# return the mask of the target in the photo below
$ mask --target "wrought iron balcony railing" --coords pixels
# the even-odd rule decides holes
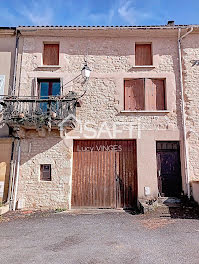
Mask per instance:
[[[58,96],[45,98],[39,98],[41,99],[30,97],[32,98],[24,97],[13,97],[9,96],[5,97],[1,100],[1,105],[3,105],[3,116],[4,122],[8,124],[10,127],[21,126],[28,128],[40,128],[45,126],[49,128],[54,127],[58,127],[61,123],[65,126],[72,128],[76,127],[75,126],[75,118],[76,114],[77,98],[75,93],[71,92],[67,96],[63,97]]]

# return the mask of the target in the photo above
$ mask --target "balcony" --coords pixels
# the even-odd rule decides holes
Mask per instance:
[[[68,128],[72,129],[75,127],[76,107],[78,105],[78,101],[76,93],[71,92],[66,96],[51,96],[44,99],[33,97],[18,97],[10,96],[4,97],[0,103],[3,107],[3,120],[8,126],[13,128],[18,127],[22,127],[26,129],[48,128],[49,131],[52,128],[57,128],[61,125]]]

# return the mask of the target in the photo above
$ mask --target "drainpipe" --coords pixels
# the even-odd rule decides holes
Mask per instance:
[[[16,201],[18,189],[19,174],[20,162],[21,152],[20,139],[18,139],[18,143],[17,156],[17,169],[16,174],[15,187],[14,194],[13,207],[14,212],[16,209]]]
[[[182,119],[183,133],[183,149],[184,155],[185,169],[185,173],[187,188],[187,193],[189,200],[191,196],[190,182],[189,163],[189,158],[188,145],[186,135],[187,134],[186,127],[185,105],[184,98],[184,87],[183,78],[182,59],[182,47],[181,49],[182,39],[183,39],[193,31],[193,27],[191,27],[190,30],[183,35],[181,37],[181,28],[179,28],[178,33],[178,44],[179,60],[180,78],[180,82],[181,98],[182,102],[181,103]]]
[[[14,66],[13,79],[13,83],[12,88],[11,95],[15,95],[16,87],[16,76],[17,66],[18,54],[18,50],[19,38],[20,34],[18,30],[16,30],[16,40],[15,51]]]
[[[14,191],[16,179],[16,169],[17,157],[18,143],[16,138],[14,136],[14,140],[13,153],[12,170],[11,173],[12,173],[9,181],[9,210],[12,210],[13,209]]]
[[[10,201],[11,193],[12,182],[13,178],[13,174],[14,170],[13,171],[14,167],[13,161],[14,155],[14,141],[16,140],[13,140],[12,143],[12,148],[11,155],[10,166],[9,181],[9,187],[7,201]],[[10,208],[10,205],[9,206]]]

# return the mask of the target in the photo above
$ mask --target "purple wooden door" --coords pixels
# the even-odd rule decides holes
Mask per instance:
[[[158,142],[157,145],[157,172],[158,182],[159,192],[161,196],[170,197],[178,197],[181,195],[182,189],[181,166],[180,161],[179,143],[177,142]]]

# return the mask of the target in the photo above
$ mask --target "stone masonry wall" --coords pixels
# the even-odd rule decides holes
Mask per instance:
[[[84,97],[84,103],[79,112],[79,119],[93,122],[94,120],[96,125],[105,120],[112,122],[139,122],[141,117],[143,129],[168,129],[168,126],[173,129],[178,129],[180,126],[179,103],[177,103],[179,98],[179,85],[177,41],[176,36],[159,38],[155,36],[143,38],[143,33],[139,36],[133,37],[114,38],[108,37],[79,38],[65,37],[25,37],[24,42],[21,68],[20,95],[29,95],[34,91],[33,82],[34,78],[48,78],[63,78],[63,85],[80,73],[84,63],[85,54],[88,52],[87,58],[88,64],[92,71],[87,93]],[[123,94],[123,80],[129,78],[138,78],[145,77],[163,78],[170,79],[171,82],[168,88],[172,85],[169,94],[170,113],[167,115],[140,115],[130,115],[118,114],[118,109],[123,111],[123,97],[121,97],[121,90]],[[148,42],[153,42],[153,53],[156,64],[154,68],[134,68],[134,48],[135,42]],[[43,41],[52,41],[60,43],[60,68],[51,69],[39,68],[42,64]],[[84,89],[78,81],[73,82],[64,86],[64,95],[70,90],[77,91],[80,95]],[[168,78],[167,74],[170,74]]]
[[[142,160],[142,156],[146,159],[152,157],[152,166],[149,161],[149,167],[153,166],[151,171],[140,170],[138,165],[138,179],[146,177],[148,182],[154,185],[154,192],[157,193],[157,180],[155,144],[155,140],[180,140],[181,117],[180,114],[180,98],[178,58],[177,41],[177,33],[172,35],[146,34],[143,32],[137,33],[134,37],[129,31],[129,36],[111,36],[111,31],[108,37],[97,36],[97,32],[93,32],[93,37],[72,37],[66,36],[62,37],[36,36],[24,36],[24,41],[21,65],[20,95],[30,95],[36,93],[34,83],[34,78],[62,78],[64,86],[64,94],[71,90],[76,92],[81,95],[86,87],[81,85],[81,80],[76,80],[66,85],[67,82],[79,75],[84,64],[85,54],[89,66],[92,70],[90,79],[87,85],[87,93],[82,99],[83,103],[77,112],[77,119],[83,122],[90,122],[91,127],[98,128],[105,120],[110,127],[116,123],[120,123],[124,130],[133,124],[134,132],[140,129],[144,131],[152,131],[150,137],[153,142],[148,145],[148,152],[143,156],[142,153],[138,153],[138,159]],[[67,147],[61,139],[58,133],[56,135],[52,133],[43,138],[39,137],[37,131],[26,132],[26,138],[22,140],[22,156],[20,173],[18,197],[25,200],[25,207],[49,207],[54,208],[70,206],[70,200],[72,176],[72,171],[71,167],[72,161],[72,147]],[[122,113],[121,110],[124,110],[124,79],[133,78],[145,78],[162,78],[166,79],[166,88],[167,106],[168,112],[162,113]],[[135,61],[135,42],[152,42],[153,52],[154,67],[138,68],[134,67]],[[43,41],[60,42],[60,68],[48,68],[42,67]],[[41,182],[39,179],[39,163],[51,163],[53,168],[52,173],[52,182]],[[141,189],[140,193],[143,193],[144,188],[141,184]],[[146,145],[147,137],[143,141]],[[146,149],[144,146],[139,149]],[[150,146],[153,147],[150,153]],[[117,138],[125,137],[122,135]]]
[[[192,181],[199,181],[199,164],[198,160],[199,150],[199,65],[195,64],[197,59],[199,61],[199,45],[198,47],[199,39],[199,34],[190,34],[184,39],[182,44],[183,50],[183,60],[184,58],[183,64],[184,78],[185,100],[186,120],[187,136],[189,148],[189,160],[190,176]]]
[[[18,197],[24,200],[26,208],[54,208],[52,209],[61,208],[69,208],[70,198],[70,185],[71,165],[71,161],[72,151],[69,147],[65,146],[63,141],[57,132],[52,132],[44,138],[38,137],[38,133],[34,131],[30,131],[26,133],[26,139],[21,140],[21,148],[22,150],[21,155],[20,178],[19,182]],[[52,180],[48,182],[40,180],[40,164],[51,164],[52,174]]]

